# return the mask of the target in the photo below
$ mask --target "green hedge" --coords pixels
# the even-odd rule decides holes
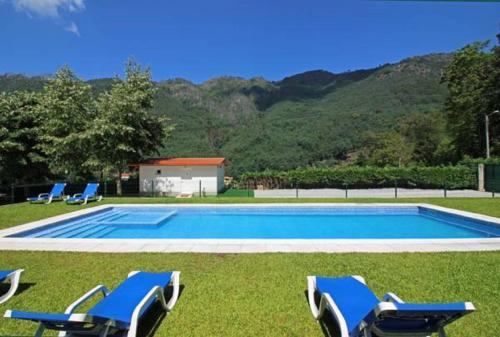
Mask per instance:
[[[304,168],[287,171],[267,171],[243,174],[239,180],[239,185],[255,189],[260,184],[266,189],[281,188],[293,188],[297,185],[301,188],[342,188],[346,185],[351,188],[394,187],[396,180],[399,187],[416,188],[424,188],[475,189],[477,185],[477,172],[473,167],[463,166],[428,167],[387,167],[383,168],[375,167],[348,166],[335,168]]]

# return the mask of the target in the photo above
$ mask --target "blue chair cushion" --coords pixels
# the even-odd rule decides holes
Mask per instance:
[[[1,270],[0,273],[0,281],[2,281],[6,279],[9,275],[15,271],[16,270]]]
[[[124,280],[117,288],[88,311],[88,314],[99,317],[103,317],[121,322],[126,324],[130,324],[133,312],[136,307],[152,288],[159,286],[164,289],[167,287],[171,280],[172,272],[162,273],[156,273],[140,272]]]

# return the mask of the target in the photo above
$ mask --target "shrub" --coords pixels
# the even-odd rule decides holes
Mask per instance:
[[[465,166],[421,167],[386,167],[382,168],[378,167],[347,166],[335,168],[302,168],[289,171],[279,171],[269,170],[261,172],[244,173],[239,180],[240,186],[247,186],[252,189],[260,185],[267,189],[280,188],[293,188],[297,186],[301,188],[344,188],[347,184],[348,188],[360,188],[393,187],[397,181],[398,187],[417,188],[437,188],[458,189],[477,188],[477,174],[474,168]]]

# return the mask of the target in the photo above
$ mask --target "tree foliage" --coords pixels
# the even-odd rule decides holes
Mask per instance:
[[[461,189],[476,188],[477,179],[475,167],[463,166],[423,167],[418,166],[402,167],[395,167],[345,166],[347,167],[323,168],[304,168],[287,171],[268,170],[261,172],[244,173],[239,180],[241,187],[257,188],[259,184],[267,188],[344,188],[359,188],[394,187],[396,183],[398,187],[419,188],[436,188]]]
[[[401,167],[409,164],[424,165],[433,166],[431,165],[449,164],[457,160],[453,155],[453,148],[450,143],[446,128],[446,122],[443,113],[437,111],[433,111],[428,113],[413,113],[404,118],[400,119],[396,125],[394,131],[379,133],[368,132],[364,134],[362,141],[362,148],[357,159],[358,164],[378,166],[396,166]]]
[[[89,161],[92,165],[111,171],[117,176],[117,192],[121,195],[120,175],[127,167],[131,163],[137,162],[146,156],[153,154],[164,144],[170,130],[165,117],[153,116],[150,112],[153,106],[153,100],[156,89],[151,79],[150,69],[142,70],[140,66],[132,61],[128,61],[126,67],[126,79],[115,81],[110,91],[100,95],[97,104],[97,116],[90,124],[85,135],[88,142],[92,144],[93,154]]]
[[[460,156],[467,155],[474,157],[484,156],[485,150],[485,131],[484,126],[485,114],[489,114],[493,111],[499,109],[500,103],[500,54],[499,47],[494,48],[492,52],[487,50],[488,42],[478,42],[467,46],[456,52],[450,64],[445,70],[442,80],[448,85],[449,96],[446,102],[446,108],[448,123],[454,145]],[[499,153],[498,140],[500,123],[493,119],[491,125],[493,144],[492,152]]]
[[[394,132],[372,133],[364,134],[363,145],[363,149],[359,160],[365,164],[379,166],[394,166],[401,167],[410,163],[413,149],[405,140],[401,134],[393,131]]]
[[[32,182],[42,180],[48,176],[48,172],[44,155],[40,151],[37,147],[40,141],[42,119],[39,114],[38,108],[40,99],[40,95],[34,93],[22,92],[15,92],[8,94],[4,93],[0,94],[0,183]]]
[[[76,76],[69,67],[62,67],[49,82],[45,87],[40,98],[39,108],[43,123],[40,148],[47,157],[50,168],[54,173],[66,175],[73,177],[88,173],[84,166],[89,148],[83,135],[96,115],[94,104],[91,95],[91,87]]]
[[[111,172],[119,183],[120,174],[128,165],[154,153],[162,146],[171,128],[167,124],[167,119],[151,113],[156,90],[149,69],[143,70],[133,61],[127,63],[125,80],[115,79],[109,82],[109,89],[96,94],[90,85],[77,77],[69,67],[63,67],[51,78],[47,81],[42,91],[38,93],[17,91],[0,93],[0,183],[9,183],[39,181],[49,177],[60,177],[73,181],[79,178],[87,179],[98,176],[104,172]]]

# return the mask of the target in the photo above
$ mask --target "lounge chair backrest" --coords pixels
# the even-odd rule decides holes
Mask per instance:
[[[82,195],[82,197],[86,197],[87,196],[91,197],[96,195],[99,185],[99,183],[88,183]]]
[[[55,183],[50,193],[53,197],[58,197],[62,196],[66,185],[66,183]]]

